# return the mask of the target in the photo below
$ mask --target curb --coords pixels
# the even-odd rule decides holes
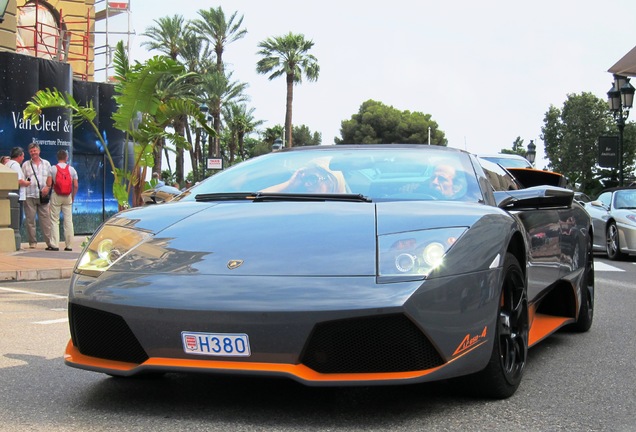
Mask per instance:
[[[27,270],[20,270],[0,271],[0,281],[36,281],[40,280],[63,279],[70,278],[73,273],[73,265],[69,268]]]

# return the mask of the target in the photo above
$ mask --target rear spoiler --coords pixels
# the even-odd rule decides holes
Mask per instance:
[[[537,186],[526,189],[503,191],[495,191],[494,195],[499,208],[510,210],[528,208],[543,208],[568,207],[572,206],[574,194],[572,190],[556,187]]]
[[[537,186],[553,186],[565,188],[567,187],[568,181],[566,177],[558,173],[548,171],[526,168],[506,168],[517,180],[525,188]]]

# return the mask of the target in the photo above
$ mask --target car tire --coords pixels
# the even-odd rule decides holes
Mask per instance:
[[[499,306],[497,315],[495,337],[491,357],[486,367],[481,371],[471,377],[475,386],[474,389],[482,396],[497,399],[502,399],[512,396],[520,384],[527,359],[529,325],[527,295],[524,274],[518,261],[514,255],[507,253],[505,259],[503,269],[503,281]]]
[[[613,220],[607,227],[606,232],[606,254],[610,260],[621,260],[624,256],[620,249],[619,232],[616,224]]]
[[[591,327],[593,322],[594,308],[594,291],[595,286],[594,265],[592,245],[591,236],[586,256],[586,260],[581,290],[581,305],[577,321],[567,328],[576,332],[587,332]]]

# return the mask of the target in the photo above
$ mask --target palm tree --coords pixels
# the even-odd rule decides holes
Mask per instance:
[[[231,81],[232,73],[222,73],[215,71],[201,77],[202,81],[201,88],[205,98],[204,102],[210,107],[210,113],[213,119],[213,126],[216,134],[215,137],[216,155],[220,156],[220,152],[218,147],[221,127],[221,108],[224,104],[232,102],[237,103],[247,101],[247,96],[242,92],[247,88],[247,84],[234,81]]]
[[[148,41],[141,42],[142,46],[147,47],[149,51],[156,50],[167,56],[175,62],[180,55],[181,50],[184,45],[185,31],[186,27],[184,18],[180,15],[175,15],[171,17],[164,17],[154,20],[155,26],[148,27],[142,35],[152,39]],[[152,171],[161,174],[162,170],[162,148],[166,153],[166,160],[168,160],[165,146],[165,142],[158,142],[154,149],[155,164]],[[177,182],[183,182],[183,148],[177,148],[176,157],[176,166]],[[177,119],[176,124],[174,126],[177,132],[183,135],[183,130],[184,119]]]
[[[210,48],[208,41],[198,33],[190,26],[183,31],[182,43],[179,55],[183,62],[188,72],[194,72],[203,75],[216,68],[214,59],[215,57],[214,53]]]
[[[234,161],[234,156],[238,146],[238,153],[243,160],[245,158],[244,147],[245,136],[254,131],[259,126],[265,122],[261,120],[255,120],[253,114],[255,108],[248,109],[245,104],[230,103],[223,106],[223,116],[227,127],[230,131],[230,140],[229,144],[230,156],[229,160],[230,166]]]
[[[268,77],[269,81],[282,75],[286,76],[287,94],[286,100],[285,133],[288,147],[292,147],[292,117],[293,85],[302,82],[302,74],[310,81],[317,81],[320,69],[316,57],[307,52],[313,47],[314,41],[306,40],[303,34],[292,34],[291,32],[286,35],[278,37],[269,38],[258,45],[260,49],[259,53],[263,58],[257,62],[257,72],[261,74],[272,74]]]
[[[155,26],[150,26],[140,35],[150,38],[150,41],[141,42],[141,46],[147,47],[149,51],[156,50],[168,56],[173,60],[176,60],[180,53],[183,40],[183,30],[185,26],[184,18],[180,15],[175,15],[172,17],[164,17],[154,20]]]
[[[182,136],[167,132],[166,128],[176,118],[183,115],[190,116],[209,133],[214,133],[207,125],[205,117],[199,110],[198,104],[191,99],[181,98],[172,98],[168,100],[160,100],[155,93],[158,82],[168,76],[173,77],[175,81],[186,80],[190,77],[184,73],[183,66],[165,56],[158,56],[148,60],[143,64],[137,64],[131,67],[123,47],[123,42],[118,42],[114,59],[117,81],[115,98],[118,108],[113,115],[114,127],[126,133],[125,143],[132,143],[134,151],[134,162],[129,165],[126,159],[120,168],[112,158],[106,142],[94,121],[96,113],[91,103],[86,106],[79,106],[71,94],[63,94],[56,90],[44,89],[36,93],[23,112],[23,119],[35,125],[39,123],[41,112],[47,108],[64,108],[71,112],[74,124],[88,122],[101,143],[113,173],[113,194],[121,208],[128,208],[131,191],[133,195],[133,206],[141,205],[140,193],[143,189],[146,167],[153,166],[153,148],[159,140],[167,138],[179,145],[187,145]]]
[[[193,28],[203,36],[207,37],[211,40],[216,56],[216,71],[223,76],[224,74],[223,53],[227,45],[246,36],[247,30],[242,27],[243,16],[237,19],[237,12],[234,12],[227,20],[224,12],[221,7],[205,10],[199,10],[198,13],[201,18],[192,22]],[[219,156],[219,140],[221,125],[220,119],[221,113],[221,99],[216,99],[213,104],[211,110],[215,132],[216,132],[214,150],[216,156]],[[208,157],[212,157],[210,145],[209,153]]]
[[[167,104],[173,101],[178,100],[187,101],[198,106],[198,102],[194,92],[201,78],[195,72],[188,72],[178,76],[166,76],[161,78],[157,83],[155,89],[155,93],[157,97],[162,103]],[[190,142],[184,139],[188,116],[185,111],[179,115],[169,117],[170,123],[162,126],[171,126],[174,130],[176,135],[180,136],[182,139],[174,141],[176,157],[175,178],[176,182],[180,184],[184,184],[185,173],[184,172],[184,150],[191,147]],[[153,168],[153,172],[157,172],[157,163]],[[165,140],[160,143],[166,149]]]
[[[183,61],[187,71],[196,73],[200,76],[205,76],[216,70],[216,67],[214,59],[215,55],[206,39],[201,36],[189,26],[184,32],[183,37],[183,44],[179,55]],[[207,153],[202,142],[202,137],[201,128],[197,128],[194,140],[189,122],[185,129],[188,140],[192,145],[189,152],[193,171],[193,180],[198,181],[203,179],[204,166],[204,159]],[[195,90],[197,95],[205,94],[200,86],[200,79]],[[200,106],[204,104],[207,98],[201,96],[198,101]],[[208,116],[207,111],[204,115]],[[212,141],[211,135],[209,140]]]

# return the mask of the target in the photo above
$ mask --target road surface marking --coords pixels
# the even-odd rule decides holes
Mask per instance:
[[[4,287],[0,287],[0,290],[10,292],[26,294],[29,294],[37,296],[51,297],[55,298],[64,299],[68,297],[66,296],[56,295],[54,294],[40,293],[22,290],[8,288]]]

